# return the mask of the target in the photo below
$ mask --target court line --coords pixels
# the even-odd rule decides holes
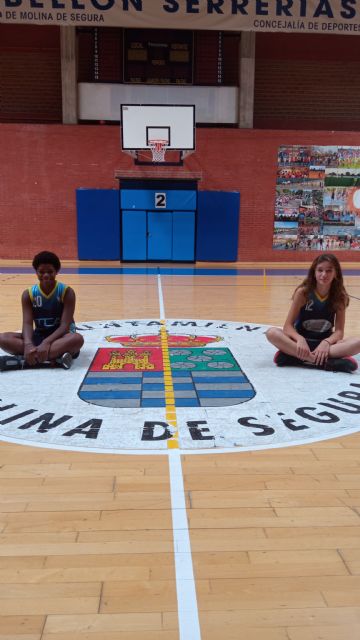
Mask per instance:
[[[192,558],[191,545],[188,524],[181,458],[181,454],[178,445],[178,433],[176,427],[176,438],[174,445],[169,447],[168,454],[172,523],[173,529],[173,539],[178,617],[179,633],[180,640],[201,640],[201,636]],[[160,317],[163,327],[164,336],[166,323],[164,301],[161,283],[161,276],[159,272],[158,277],[158,290]],[[175,418],[172,422],[172,426],[177,426],[175,405]],[[163,337],[166,342],[167,348],[167,338]]]
[[[159,305],[160,319],[165,319],[165,311],[163,294],[162,289],[161,280],[161,276],[159,272],[157,276],[158,290]]]
[[[180,640],[201,640],[201,636],[197,603],[197,599],[193,568],[191,546],[187,518],[180,449],[169,449],[168,457],[169,463],[173,534],[175,568],[178,610],[179,632]]]
[[[308,271],[308,267],[291,267],[283,268],[279,267],[245,268],[214,268],[194,267],[190,268],[182,267],[123,267],[64,267],[61,268],[61,273],[65,275],[149,275],[177,276],[285,276],[305,276]],[[31,267],[4,266],[0,268],[0,275],[5,275],[12,274],[17,275],[34,273]],[[355,276],[360,275],[360,268],[342,267],[343,275],[348,276]]]

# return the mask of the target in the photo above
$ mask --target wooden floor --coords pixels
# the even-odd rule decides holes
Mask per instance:
[[[0,442],[0,640],[178,640],[179,636],[169,488],[169,470],[167,456],[106,455],[43,449]],[[182,456],[183,470],[202,640],[357,640],[360,636],[360,433],[307,446],[234,454]],[[302,276],[169,276],[161,278],[167,317],[186,317],[282,324],[295,286]],[[62,278],[77,291],[77,321],[125,318],[147,318],[160,317],[156,275],[83,275],[73,274]],[[19,300],[22,290],[34,281],[30,274],[0,274],[1,330],[20,328],[21,320]],[[359,335],[360,287],[358,275],[345,278],[352,300],[348,312],[347,335]]]

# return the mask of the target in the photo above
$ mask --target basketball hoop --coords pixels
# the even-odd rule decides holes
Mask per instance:
[[[152,153],[152,161],[155,162],[164,162],[165,158],[165,154],[168,144],[167,140],[163,140],[157,139],[159,140],[149,140],[148,144],[150,149]]]

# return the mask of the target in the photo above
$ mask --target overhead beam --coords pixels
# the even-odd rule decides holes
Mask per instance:
[[[61,65],[62,99],[62,120],[63,124],[76,124],[78,120],[77,79],[77,62],[76,39],[76,27],[60,26]]]
[[[255,32],[245,31],[241,33],[240,56],[239,102],[239,119],[238,117],[239,128],[253,128],[254,106],[255,67],[255,46],[256,36]]]

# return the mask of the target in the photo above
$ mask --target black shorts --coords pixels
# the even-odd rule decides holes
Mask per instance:
[[[43,341],[46,338],[50,335],[51,335],[52,332],[40,332],[39,330],[35,329],[33,332],[32,341],[35,346],[39,346]]]
[[[329,336],[326,336],[326,338],[320,338],[322,339],[315,338],[317,339],[312,338],[308,338],[304,336],[303,336],[305,339],[310,349],[310,351],[314,351],[317,347],[324,339],[328,339]]]

